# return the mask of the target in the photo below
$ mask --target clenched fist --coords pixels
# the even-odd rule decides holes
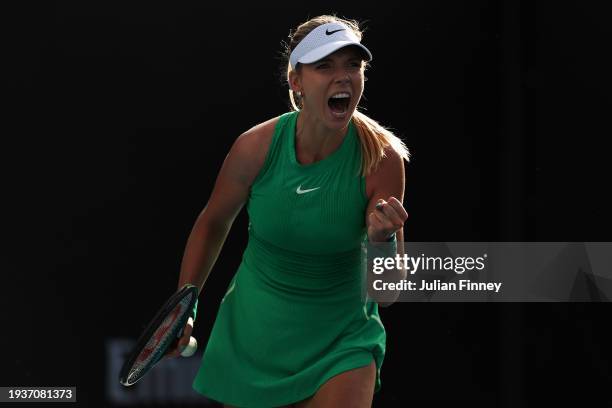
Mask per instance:
[[[376,205],[376,209],[368,215],[368,225],[367,232],[370,242],[383,242],[388,240],[394,233],[403,228],[403,226],[408,217],[408,215],[400,201],[396,198],[392,196],[386,201],[380,198]]]

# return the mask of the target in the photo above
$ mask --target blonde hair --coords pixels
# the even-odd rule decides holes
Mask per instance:
[[[352,118],[359,136],[362,154],[361,173],[364,177],[375,171],[386,155],[384,150],[389,146],[408,162],[411,156],[408,149],[402,140],[376,121],[367,116],[356,108]],[[322,15],[310,19],[298,26],[296,30],[289,33],[289,42],[284,44],[284,59],[286,63],[286,75],[285,80],[287,80],[292,70],[289,59],[291,53],[304,37],[317,27],[323,24],[335,22],[341,22],[350,28],[361,41],[363,34],[357,21],[340,18],[334,15]],[[289,97],[292,109],[298,111],[302,102],[300,97],[289,87]],[[297,64],[296,71],[301,67]]]

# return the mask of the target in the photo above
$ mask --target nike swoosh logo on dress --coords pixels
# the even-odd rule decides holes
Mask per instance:
[[[301,185],[297,188],[296,193],[299,194],[304,194],[318,189],[322,187],[318,187],[309,189],[301,190]]]

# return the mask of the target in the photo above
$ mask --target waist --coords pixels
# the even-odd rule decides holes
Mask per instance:
[[[361,289],[361,280],[365,273],[365,259],[363,249],[359,246],[347,251],[327,254],[310,254],[306,251],[302,252],[292,251],[281,248],[259,238],[254,233],[250,233],[247,247],[242,262],[266,285],[281,290],[292,291],[307,294],[327,294],[332,295],[347,291],[353,294]]]

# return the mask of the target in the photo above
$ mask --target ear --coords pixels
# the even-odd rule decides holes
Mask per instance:
[[[292,70],[289,74],[289,83],[290,87],[294,92],[303,91],[301,83],[301,78],[299,74],[294,70]]]

